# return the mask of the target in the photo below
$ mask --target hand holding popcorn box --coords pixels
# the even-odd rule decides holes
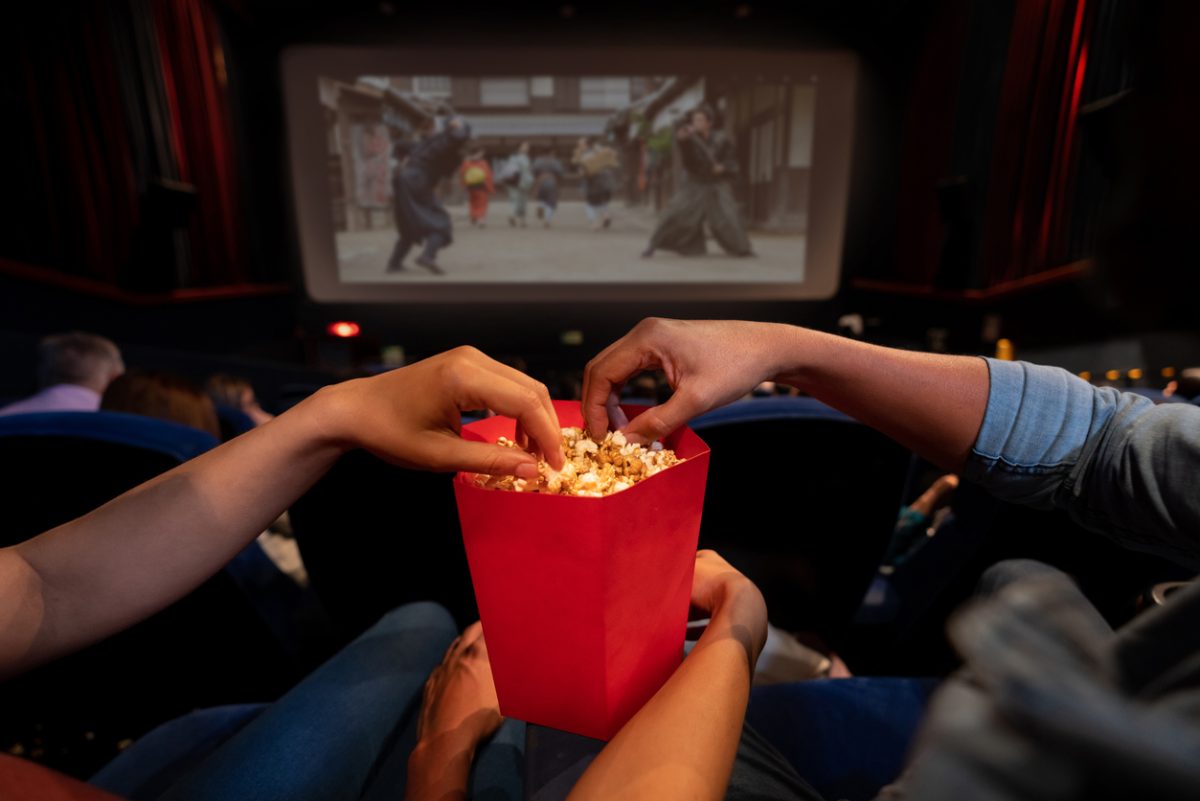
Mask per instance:
[[[455,478],[455,492],[469,565],[485,633],[502,714],[593,738],[608,739],[657,691],[681,662],[708,462],[708,447],[688,428],[646,448],[625,441],[619,431],[595,442],[584,432],[579,403],[554,402],[563,431],[567,465],[558,473],[543,464],[540,479],[528,481],[463,473]],[[463,427],[464,437],[514,446],[515,421],[495,416]],[[624,407],[631,419],[644,407]]]

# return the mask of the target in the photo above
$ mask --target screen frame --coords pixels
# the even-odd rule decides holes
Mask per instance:
[[[785,301],[830,299],[839,289],[850,192],[858,70],[857,58],[851,50],[770,50],[723,48],[571,48],[527,47],[515,40],[510,48],[474,49],[403,45],[392,48],[303,45],[286,48],[281,57],[291,195],[298,249],[307,294],[318,303],[479,303],[665,301]],[[686,282],[654,283],[602,282],[531,283],[498,281],[466,284],[344,282],[340,279],[327,183],[325,127],[317,94],[320,76],[352,82],[359,75],[385,74],[510,75],[590,75],[614,73],[607,64],[620,64],[619,74],[737,73],[752,76],[809,74],[817,86],[809,196],[823,201],[809,203],[803,281],[783,283]]]

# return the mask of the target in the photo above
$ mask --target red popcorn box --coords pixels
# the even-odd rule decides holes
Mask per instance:
[[[475,474],[461,473],[455,478],[455,493],[468,561],[503,715],[594,738],[609,740],[653,695],[679,666],[682,657],[710,449],[692,430],[683,427],[663,441],[684,461],[623,490],[604,497],[580,497],[486,489],[474,485]],[[515,435],[515,422],[511,418],[493,417],[463,426],[463,437],[490,442]],[[584,426],[578,402],[554,402],[561,426]],[[622,407],[631,419],[645,407]]]

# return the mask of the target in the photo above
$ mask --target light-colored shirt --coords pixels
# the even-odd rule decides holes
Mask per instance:
[[[949,622],[949,636],[964,660],[965,670],[947,681],[931,699],[911,763],[899,784],[885,788],[876,801],[957,801],[964,798],[1003,801],[1037,798],[1195,798],[1200,778],[1200,584],[1195,581],[1114,633],[1069,576],[1031,560],[1014,560],[992,567],[981,583],[984,593]],[[1150,399],[1110,388],[1097,388],[1059,368],[989,359],[990,391],[984,420],[963,475],[1005,501],[1046,509],[1065,509],[1076,522],[1129,548],[1152,552],[1195,569],[1200,565],[1200,408],[1187,404],[1154,404]]]
[[[1059,368],[988,359],[991,385],[986,415],[964,475],[1003,500],[1044,509],[1062,508],[1085,527],[1108,536],[1125,546],[1159,555],[1200,569],[1200,430],[1200,409],[1188,404],[1155,404],[1147,398],[1109,388],[1097,388]]]
[[[68,411],[94,412],[100,408],[101,395],[90,388],[72,384],[58,384],[46,388],[29,397],[0,408],[0,416],[30,413]]]

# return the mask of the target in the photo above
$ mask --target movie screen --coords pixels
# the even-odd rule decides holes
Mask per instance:
[[[350,82],[321,77],[317,88],[326,126],[329,195],[339,276],[345,282],[708,283],[803,282],[817,89],[813,78],[686,76],[445,76],[363,75]]]

